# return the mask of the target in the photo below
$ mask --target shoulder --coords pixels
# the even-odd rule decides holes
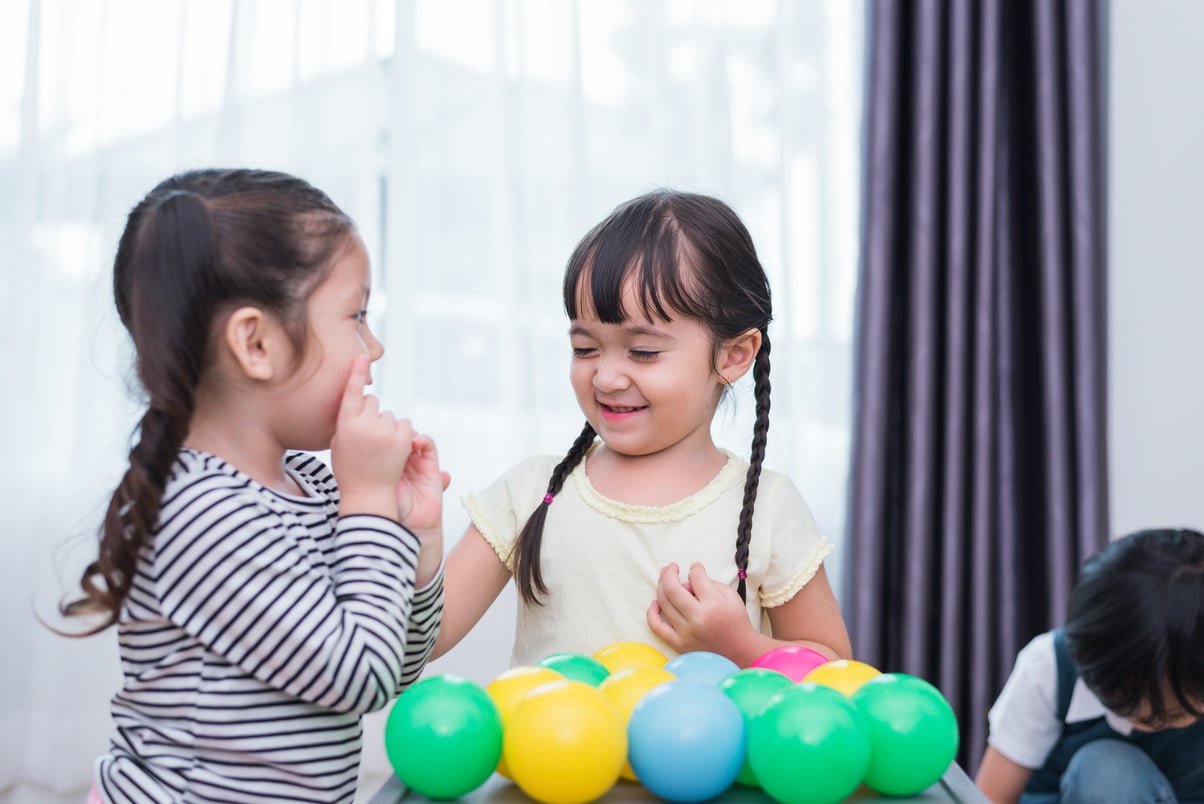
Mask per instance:
[[[164,489],[155,540],[157,550],[179,536],[220,534],[272,513],[263,488],[246,475],[221,459],[209,454],[188,449],[181,449],[171,469]]]
[[[232,495],[255,492],[257,485],[251,479],[223,460],[210,454],[184,448],[179,451],[165,483],[162,507],[165,511],[177,503],[186,504],[198,497],[227,494]]]
[[[820,538],[814,515],[798,487],[788,474],[769,469],[763,469],[758,482],[755,523],[762,523],[776,533],[800,535],[808,539]]]
[[[1018,701],[1036,700],[1040,702],[1043,709],[1047,709],[1050,717],[1055,718],[1055,703],[1057,688],[1057,664],[1052,630],[1036,636],[1018,652],[1011,672],[1006,679],[1003,690],[995,703],[995,708],[1001,709],[1016,706]]]
[[[540,497],[546,488],[552,472],[557,464],[562,460],[562,456],[536,455],[521,460],[506,470],[479,492],[481,496],[494,496],[500,493],[520,499],[537,493]]]
[[[1054,642],[1054,632],[1048,631],[1033,638],[1018,652],[1013,669],[1012,674],[1027,685],[1036,685],[1053,688],[1057,673],[1057,663]]]

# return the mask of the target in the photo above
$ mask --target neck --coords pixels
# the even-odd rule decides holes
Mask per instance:
[[[727,457],[709,438],[706,442],[691,446],[679,444],[669,449],[647,455],[629,455],[617,452],[601,443],[588,457],[586,469],[591,483],[598,492],[609,498],[632,505],[664,506],[679,501],[701,490],[714,478],[726,463]]]
[[[250,417],[223,415],[204,405],[199,404],[184,442],[184,446],[215,455],[264,486],[285,493],[297,494],[300,489],[286,471],[283,460],[285,452],[284,446],[272,438],[269,430],[260,426]]]

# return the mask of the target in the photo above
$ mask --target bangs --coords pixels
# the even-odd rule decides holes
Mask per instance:
[[[563,290],[565,310],[570,319],[578,319],[581,312],[593,312],[601,322],[611,324],[625,323],[638,315],[649,321],[671,321],[676,316],[706,318],[708,312],[691,268],[695,255],[669,210],[655,198],[643,198],[620,210],[589,233],[573,253],[566,271]],[[633,290],[638,310],[627,310],[623,303],[623,290],[629,287]]]

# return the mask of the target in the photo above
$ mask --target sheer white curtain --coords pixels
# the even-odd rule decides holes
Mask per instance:
[[[119,677],[113,633],[70,641],[41,628],[88,558],[100,512],[120,472],[138,408],[126,342],[112,310],[108,271],[125,213],[146,190],[171,172],[202,165],[262,166],[298,173],[326,190],[356,219],[374,258],[377,327],[387,348],[375,390],[384,402],[436,437],[453,479],[445,517],[450,544],[467,524],[457,499],[531,452],[563,452],[580,426],[567,381],[568,347],[559,291],[563,263],[578,238],[618,202],[661,185],[721,195],[746,219],[775,290],[773,409],[768,465],[793,475],[831,539],[843,532],[856,234],[861,70],[861,5],[843,0],[680,0],[415,0],[6,0],[0,7],[0,488],[5,516],[0,526],[3,672],[0,687],[0,801],[79,801],[109,731],[108,700]],[[428,672],[457,672],[486,683],[507,664],[514,599],[507,594],[470,638]],[[716,425],[722,443],[746,455],[752,416],[751,388],[740,387]],[[369,720],[363,791],[386,770],[378,715]]]

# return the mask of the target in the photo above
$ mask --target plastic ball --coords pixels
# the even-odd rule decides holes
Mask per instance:
[[[745,727],[743,717],[737,705],[714,684],[680,679],[659,685],[648,692],[636,705],[628,722],[629,754],[631,765],[643,786],[660,799],[676,802],[697,802],[715,797],[733,784],[743,764],[745,755]]]
[[[880,675],[881,671],[867,664],[853,660],[836,660],[820,665],[809,672],[802,680],[816,683],[836,690],[850,697],[866,682]]]
[[[581,804],[600,798],[616,783],[627,754],[628,740],[622,717],[616,708],[597,687],[584,682],[565,679],[540,686],[521,700],[512,712],[504,734],[503,751],[513,779],[527,796],[545,804]]]
[[[718,685],[721,681],[740,669],[738,665],[720,654],[704,651],[694,651],[681,654],[669,660],[663,667],[680,679],[697,681],[706,684]]]
[[[744,717],[746,729],[750,726],[752,719],[760,714],[769,700],[784,688],[792,686],[793,682],[781,673],[763,668],[747,668],[730,675],[719,684],[719,689],[735,702]],[[759,784],[749,762],[747,756],[735,781],[741,784],[755,786]]]
[[[613,673],[599,686],[599,690],[614,704],[622,716],[625,728],[629,722],[631,713],[638,702],[652,689],[664,683],[675,680],[675,676],[662,667],[630,667]],[[622,778],[634,781],[639,781],[629,761],[625,760],[621,774]]]
[[[781,673],[794,681],[800,681],[815,668],[829,661],[826,656],[810,648],[798,645],[782,645],[764,653],[751,663],[751,667],[770,669]]]
[[[878,792],[895,796],[915,795],[938,781],[953,761],[957,751],[959,738],[957,721],[950,705],[938,689],[924,679],[901,673],[884,673],[867,682],[853,695],[852,700],[865,716],[870,732],[872,754],[864,782]]]
[[[654,647],[645,643],[630,641],[611,643],[596,652],[592,656],[609,670],[612,674],[624,669],[635,667],[663,667],[668,660],[666,656]]]
[[[513,667],[499,675],[484,688],[486,692],[494,702],[500,715],[504,732],[513,711],[521,700],[533,690],[544,684],[564,679],[563,675],[549,668],[531,665]],[[508,778],[512,777],[503,755],[497,766],[497,772]]]
[[[385,743],[387,756],[396,774],[406,786],[430,799],[450,799],[460,797],[482,785],[493,772],[501,756],[503,732],[501,718],[493,701],[483,688],[468,679],[452,675],[441,675],[419,681],[406,690],[393,705],[385,724]]]
[[[559,673],[566,678],[597,686],[609,675],[610,671],[601,663],[592,657],[581,654],[564,652],[550,655],[538,661],[537,665],[549,668]]]
[[[752,720],[749,731],[748,757],[757,778],[765,792],[781,804],[829,804],[845,799],[859,786],[870,761],[870,739],[864,717],[848,697],[832,689],[807,682],[785,688],[770,698],[762,712]]]

